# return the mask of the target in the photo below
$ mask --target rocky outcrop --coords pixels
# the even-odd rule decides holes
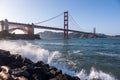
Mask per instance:
[[[10,52],[9,51],[1,50],[0,51],[0,80],[80,80],[78,77],[74,77],[67,74],[63,74],[62,71],[57,69],[56,67],[50,66],[49,65],[42,62],[43,61],[39,61],[36,63],[34,63],[30,60],[26,58],[22,58],[21,56],[17,54],[18,55],[14,55],[10,54]]]

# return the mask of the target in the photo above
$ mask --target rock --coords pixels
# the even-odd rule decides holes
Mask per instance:
[[[38,61],[38,62],[34,64],[34,66],[41,67],[44,63],[42,61]]]
[[[21,76],[16,79],[18,80],[29,80],[23,76]]]
[[[62,74],[62,70],[57,70],[56,73],[58,74]]]
[[[76,75],[74,78],[73,76],[73,80],[80,80],[80,77],[79,79]]]
[[[23,76],[15,77],[17,76],[12,75],[12,79],[9,80],[29,80]]]
[[[21,58],[23,57],[17,54],[15,55],[11,55],[9,51],[1,50],[0,51],[0,80],[81,80],[77,77],[73,77],[67,74],[62,74],[62,71],[57,69],[56,67],[50,66],[41,61],[39,61],[36,63],[34,63],[30,60],[26,58]]]
[[[51,65],[50,70],[54,70],[57,71],[57,68],[52,66]]]
[[[47,69],[49,69],[49,65],[48,64],[44,64],[41,66]]]
[[[34,63],[29,59],[25,58],[23,59],[23,63],[32,64]]]
[[[55,76],[56,72],[55,70],[51,70],[50,72],[53,76],[54,74]]]
[[[0,79],[4,80],[8,80],[10,77],[10,73],[9,75],[10,69],[10,68],[6,66],[1,66],[0,69],[1,67],[0,78]]]
[[[64,74],[64,76],[65,80],[73,80],[71,76],[67,74]]]
[[[10,57],[10,55],[8,51],[2,51],[4,50],[0,51],[0,65],[6,65],[10,63],[12,63],[10,62],[14,60]]]
[[[10,52],[9,51],[1,50],[0,48],[0,52],[1,54],[6,55],[10,55]],[[3,54],[3,53],[4,53],[5,54]]]
[[[65,80],[62,78],[62,74],[60,74],[55,77],[49,80]]]
[[[19,77],[19,76],[23,76],[29,78],[30,76],[30,74],[25,70],[20,69],[22,68],[19,68],[12,70],[12,75]]]

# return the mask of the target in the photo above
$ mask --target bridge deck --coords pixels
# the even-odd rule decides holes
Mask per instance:
[[[36,25],[33,26],[36,28],[44,29],[55,30],[64,31],[64,29],[62,28],[58,28],[46,26]],[[30,24],[21,23],[13,22],[9,22],[9,24],[20,25],[22,25],[23,27],[23,25],[28,27],[32,27],[32,25]],[[76,32],[81,33],[92,34],[94,33],[88,32],[86,32],[74,30],[68,29],[69,32]],[[0,23],[2,22],[1,20]]]

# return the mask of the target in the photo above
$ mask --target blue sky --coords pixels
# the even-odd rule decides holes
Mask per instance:
[[[69,13],[79,25],[80,26],[74,26],[69,20],[69,28],[71,29],[83,31],[90,32],[92,32],[94,26],[96,29],[97,33],[102,33],[110,35],[120,35],[120,0],[0,0],[0,20],[3,20],[7,18],[10,21],[28,23],[34,23],[48,19],[57,15],[65,11],[68,11]],[[53,20],[39,25],[45,25],[58,27],[62,28],[63,26],[63,16],[61,16]]]

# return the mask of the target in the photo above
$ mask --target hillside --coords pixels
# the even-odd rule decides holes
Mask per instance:
[[[55,32],[49,31],[46,31],[38,33],[39,34],[41,38],[63,38],[64,37],[64,33],[62,32]],[[93,35],[92,34],[78,33],[69,33],[69,38],[93,38]],[[114,37],[116,36],[111,36],[103,34],[96,34],[96,38],[103,38]],[[118,37],[117,35],[116,37]]]

